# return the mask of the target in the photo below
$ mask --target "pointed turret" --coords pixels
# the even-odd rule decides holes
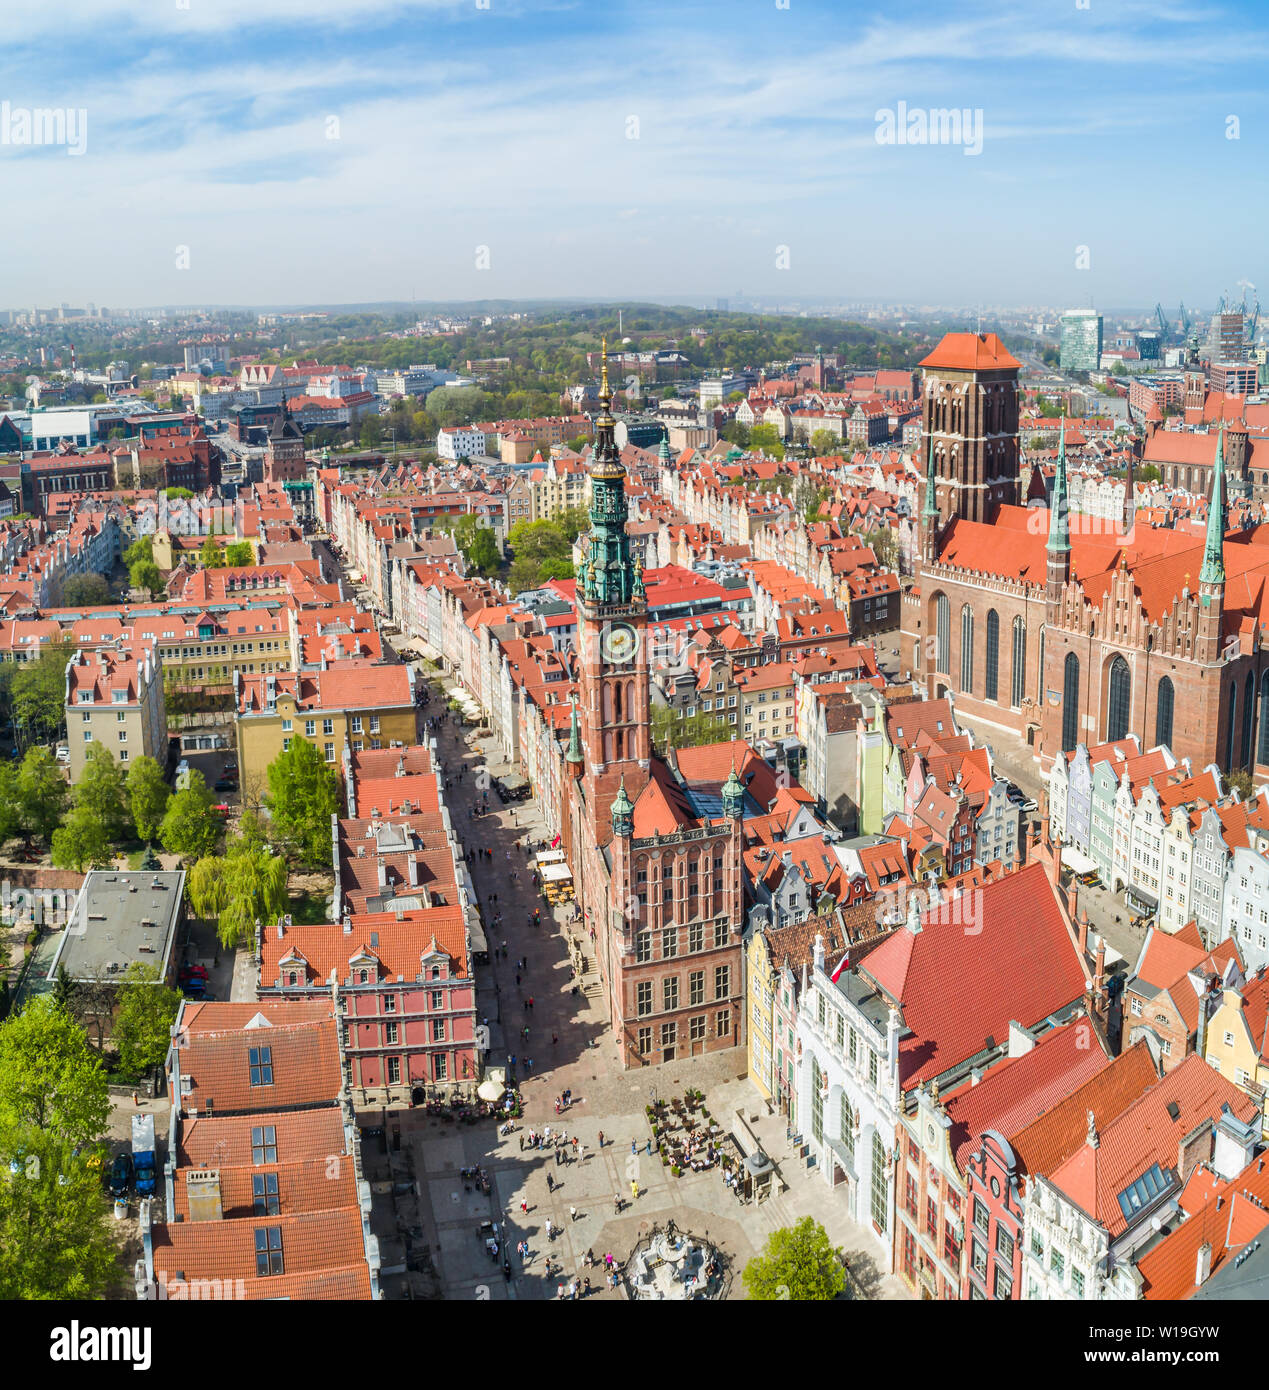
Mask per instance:
[[[572,704],[569,743],[566,758],[570,775],[579,780],[584,773],[584,759],[581,742],[577,701],[574,697]]]
[[[1065,450],[1065,416],[1060,423],[1059,449],[1050,508],[1050,525],[1046,549],[1051,553],[1070,552],[1069,520],[1069,498],[1067,482]]]
[[[1212,488],[1208,511],[1203,564],[1200,573],[1200,585],[1224,585],[1226,579],[1223,557],[1223,543],[1227,525],[1226,485],[1224,459],[1224,425],[1219,430],[1213,473]]]
[[[614,834],[624,838],[630,837],[633,832],[633,805],[630,801],[626,792],[624,774],[620,782],[617,794],[611,805],[611,813]]]
[[[743,816],[745,789],[738,775],[734,762],[730,773],[721,790],[722,803],[724,814],[732,820],[740,820]]]

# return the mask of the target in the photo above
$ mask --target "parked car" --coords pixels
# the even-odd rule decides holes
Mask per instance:
[[[70,759],[69,748],[65,745],[57,745],[55,752],[55,758],[60,763],[69,763]]]
[[[231,807],[226,803],[212,804],[211,810],[216,813],[227,819],[231,813]]]
[[[124,1151],[115,1156],[107,1182],[107,1188],[111,1196],[116,1198],[125,1197],[131,1192],[134,1178],[133,1158],[129,1152]]]
[[[183,985],[193,980],[200,980],[205,983],[208,977],[208,972],[204,966],[195,963],[183,965],[179,972],[179,983]]]
[[[237,791],[239,787],[238,777],[226,775],[219,778],[214,784],[214,790],[218,792]]]

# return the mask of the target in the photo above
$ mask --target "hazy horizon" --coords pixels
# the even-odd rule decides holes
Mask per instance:
[[[0,147],[13,209],[0,276],[0,305],[284,307],[564,299],[580,302],[668,301],[696,308],[721,298],[966,307],[1121,305],[1209,305],[1260,277],[1259,249],[1242,229],[1264,220],[1262,64],[1269,49],[1269,14],[1248,2],[1194,6],[1103,0],[1023,7],[985,0],[972,12],[917,0],[898,22],[873,7],[814,0],[760,0],[748,7],[650,1],[593,7],[569,0],[236,0],[67,0],[8,16],[7,79],[0,90]],[[955,144],[878,143],[887,125],[951,108],[965,116]],[[1229,231],[1197,241],[1186,220],[1212,227],[1217,209],[1236,209]],[[36,145],[40,110],[60,113]]]

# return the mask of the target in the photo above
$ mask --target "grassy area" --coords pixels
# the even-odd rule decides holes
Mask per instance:
[[[303,890],[290,896],[289,911],[295,924],[322,924],[330,921],[328,912],[329,893],[325,891]]]

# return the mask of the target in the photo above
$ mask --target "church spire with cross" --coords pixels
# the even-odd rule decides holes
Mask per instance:
[[[595,422],[594,457],[590,471],[591,493],[589,548],[583,576],[582,598],[592,605],[627,605],[636,600],[637,577],[626,530],[628,507],[624,489],[626,473],[615,439],[615,420],[611,413],[612,399],[608,376],[606,338],[602,342],[602,360],[600,401],[601,411]]]

